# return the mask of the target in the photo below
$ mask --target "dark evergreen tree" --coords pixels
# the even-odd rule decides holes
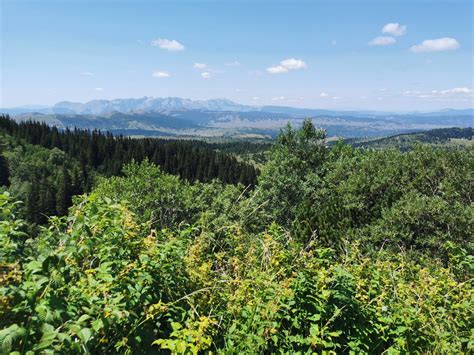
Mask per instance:
[[[9,186],[9,169],[7,161],[3,155],[1,153],[0,156],[0,186]]]
[[[71,204],[71,183],[68,172],[65,166],[63,166],[62,170],[59,175],[59,184],[57,188],[56,195],[56,211],[58,215],[66,215],[68,208]]]
[[[39,180],[35,179],[29,186],[27,195],[26,204],[26,208],[28,220],[34,223],[40,223],[41,221],[40,209],[39,200],[39,195],[38,190]]]
[[[149,138],[134,139],[127,137],[113,135],[109,132],[70,129],[60,130],[35,121],[17,122],[6,115],[0,117],[0,133],[4,132],[12,138],[12,143],[21,152],[32,157],[23,162],[21,181],[30,187],[22,192],[25,205],[23,209],[26,219],[34,223],[46,222],[48,215],[65,215],[72,200],[72,196],[90,191],[96,175],[106,176],[120,175],[124,165],[132,161],[140,162],[147,159],[160,166],[163,172],[177,175],[188,181],[208,182],[214,179],[220,179],[223,183],[251,185],[255,184],[257,173],[252,165],[238,161],[236,157],[219,151],[224,150],[238,152],[244,148],[234,144],[226,144],[221,146],[200,141],[186,141]],[[10,157],[6,158],[0,154],[0,186],[8,185]],[[38,149],[32,149],[32,145],[39,145],[51,151],[41,153]]]
[[[98,130],[90,131],[77,129],[60,131],[55,127],[50,127],[45,124],[32,121],[18,123],[6,116],[0,116],[0,128],[16,138],[23,139],[30,144],[38,144],[47,148],[58,148],[66,152],[70,157],[78,160],[81,164],[84,180],[84,186],[90,186],[89,170],[94,170],[104,175],[109,176],[120,174],[123,165],[134,160],[138,162],[147,159],[161,166],[165,172],[179,175],[183,178],[192,181],[199,180],[205,182],[218,178],[226,183],[248,183],[240,179],[249,174],[242,174],[243,170],[249,169],[249,164],[238,161],[234,156],[219,152],[219,145],[196,141],[167,140],[150,138],[135,139],[121,136],[115,136],[108,132],[104,133]],[[243,150],[237,144],[224,145],[224,149],[237,152]],[[255,184],[255,178],[250,183]]]

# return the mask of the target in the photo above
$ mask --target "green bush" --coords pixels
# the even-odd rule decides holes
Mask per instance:
[[[66,217],[52,217],[34,238],[28,235],[25,221],[17,217],[18,205],[6,192],[0,195],[0,343],[1,353],[170,353],[183,354],[214,353],[465,353],[474,352],[473,255],[472,150],[437,150],[421,146],[409,152],[361,150],[339,144],[329,150],[324,143],[324,134],[307,122],[299,132],[289,128],[283,131],[255,190],[250,191],[241,186],[227,186],[217,181],[191,184],[164,173],[148,161],[128,165],[123,176],[101,179],[90,196],[77,196]]]

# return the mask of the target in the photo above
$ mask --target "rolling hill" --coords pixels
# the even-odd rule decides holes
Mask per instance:
[[[241,137],[249,135],[263,137],[274,137],[288,122],[297,127],[301,125],[304,119],[311,118],[314,124],[327,130],[329,136],[348,137],[379,137],[439,128],[462,127],[472,126],[474,122],[473,110],[446,110],[429,113],[395,113],[371,111],[338,111],[272,106],[252,106],[242,105],[225,99],[203,100],[194,100],[179,98],[145,98],[135,99],[95,100],[84,103],[79,103],[64,101],[47,108],[32,107],[0,109],[1,113],[11,114],[17,121],[38,120],[62,129],[75,127],[87,129],[108,130],[126,135],[192,137]]]

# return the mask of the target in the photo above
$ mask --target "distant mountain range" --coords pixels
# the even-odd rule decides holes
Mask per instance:
[[[83,103],[64,101],[59,102],[52,106],[36,106],[32,105],[28,106],[9,108],[0,108],[0,112],[14,115],[24,113],[35,112],[49,114],[86,114],[101,115],[113,112],[119,112],[123,113],[138,112],[188,110],[229,111],[237,111],[241,112],[256,111],[261,111],[273,113],[284,113],[294,116],[304,116],[327,115],[336,116],[340,115],[353,116],[376,116],[401,115],[392,112],[370,111],[341,111],[331,110],[298,108],[282,106],[252,106],[239,104],[227,99],[193,100],[185,98],[173,97],[158,98],[148,97],[141,98],[131,98],[108,100],[93,100]],[[413,112],[409,114],[424,115],[448,116],[453,115],[474,115],[474,109],[468,109],[458,110],[450,109],[446,109],[441,111],[426,113]]]
[[[137,99],[94,100],[84,103],[79,103],[66,101],[60,102],[50,107],[34,106],[0,109],[0,113],[10,114],[20,121],[32,119],[45,122],[63,129],[76,127],[81,128],[107,130],[128,135],[187,136],[232,136],[237,137],[249,135],[273,136],[288,122],[297,126],[306,118],[311,118],[315,124],[326,129],[329,135],[348,137],[366,137],[379,136],[437,128],[474,126],[474,110],[445,110],[429,113],[397,113],[373,111],[342,111],[274,106],[251,106],[239,104],[226,99],[198,100],[171,97],[167,98],[144,97]]]
[[[253,107],[239,104],[226,99],[198,100],[193,100],[184,98],[172,97],[162,98],[145,97],[141,98],[132,98],[108,100],[93,100],[83,103],[65,101],[59,102],[50,107],[39,107],[29,106],[6,109],[0,109],[1,112],[15,114],[30,112],[35,112],[51,114],[88,114],[101,115],[113,112],[129,113],[132,112],[144,112],[170,110],[201,110],[224,111],[245,111],[256,110]]]

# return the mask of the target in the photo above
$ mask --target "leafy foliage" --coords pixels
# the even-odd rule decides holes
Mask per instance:
[[[250,191],[241,185],[225,185],[219,182],[191,183],[167,174],[148,161],[130,163],[120,177],[102,178],[89,196],[77,196],[67,216],[51,218],[35,238],[29,238],[22,220],[14,215],[18,205],[6,192],[0,195],[0,255],[2,259],[0,279],[0,346],[3,352],[37,353],[46,352],[69,353],[274,353],[466,353],[474,351],[473,316],[472,191],[472,150],[448,151],[420,147],[410,152],[359,150],[341,144],[327,149],[323,134],[307,122],[300,132],[287,127],[276,144],[255,190]]]
[[[322,158],[305,159],[298,145],[288,145],[284,140],[276,150],[276,157],[263,171],[259,181],[262,199],[271,201],[267,210],[303,240],[313,235],[325,245],[337,247],[345,240],[369,240],[368,248],[377,249],[382,247],[429,252],[441,256],[444,242],[451,240],[472,251],[471,232],[473,228],[474,213],[472,184],[474,167],[473,150],[440,150],[422,146],[405,153],[395,150],[380,151],[356,149],[340,144],[327,151],[321,144],[313,143],[313,149],[303,149],[305,153]],[[292,138],[296,133],[289,131],[283,135]],[[294,166],[303,163],[303,167]]]
[[[19,212],[22,217],[26,218],[29,222],[41,224],[46,222],[49,215],[65,215],[72,202],[72,196],[86,190],[92,176],[82,171],[77,161],[71,159],[62,151],[56,148],[52,149],[47,149],[27,144],[18,144],[11,138],[0,133],[0,137],[5,145],[4,155],[8,168],[8,190],[15,199],[23,201],[23,205]]]

